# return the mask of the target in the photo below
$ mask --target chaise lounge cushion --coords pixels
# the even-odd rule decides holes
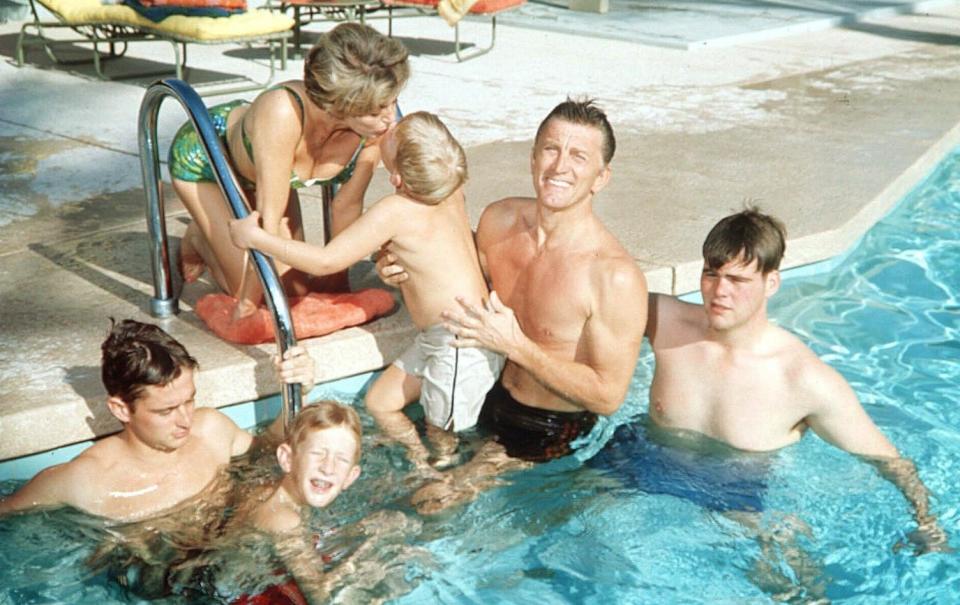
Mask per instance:
[[[104,0],[108,3],[122,4],[130,7],[154,22],[159,22],[172,15],[225,17],[247,11],[246,0]]]
[[[225,17],[206,17],[175,15],[158,22],[151,21],[128,6],[118,5],[104,5],[98,0],[36,0],[68,25],[126,25],[141,28],[147,31],[200,41],[230,40],[286,31],[293,27],[293,19],[282,14],[262,9],[258,9]]]
[[[479,0],[469,9],[469,14],[478,14],[485,15],[498,12],[524,4],[527,0]],[[434,8],[438,6],[439,0],[385,0],[385,4],[389,5],[406,6],[420,6]]]

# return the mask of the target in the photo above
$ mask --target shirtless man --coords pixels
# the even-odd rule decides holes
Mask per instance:
[[[212,408],[194,409],[194,372],[198,365],[181,344],[155,325],[126,320],[113,326],[102,346],[102,378],[108,394],[107,408],[123,425],[122,431],[98,441],[71,461],[45,469],[15,493],[0,502],[0,514],[36,507],[71,506],[92,514],[116,520],[131,521],[156,515],[198,494],[208,486],[232,457],[246,452],[254,438],[220,411]],[[301,347],[289,349],[283,362],[276,365],[283,382],[313,384],[313,361]]]
[[[703,245],[704,264],[701,279],[702,305],[683,302],[673,296],[650,294],[647,334],[655,355],[656,367],[650,391],[650,417],[657,426],[702,434],[741,450],[759,452],[779,449],[799,441],[808,427],[831,444],[873,463],[910,501],[919,530],[910,537],[919,551],[946,549],[946,537],[928,506],[928,493],[911,461],[900,457],[897,450],[872,421],[846,380],[793,335],[767,321],[767,301],[780,287],[779,267],[785,248],[785,230],[779,221],[752,208],[722,219],[710,232]]]
[[[459,347],[481,347],[506,355],[507,361],[500,382],[491,390],[481,411],[480,427],[494,436],[513,460],[544,461],[570,453],[570,442],[589,432],[599,415],[613,414],[623,402],[636,364],[645,325],[647,292],[645,278],[633,259],[593,212],[593,199],[609,182],[616,140],[605,114],[590,101],[566,100],[551,111],[538,128],[530,161],[536,198],[508,198],[488,205],[481,218],[475,235],[482,268],[493,289],[481,308],[460,299],[460,308],[444,313],[447,328],[457,335]],[[380,260],[381,274],[393,284],[402,268],[388,266],[391,256]],[[415,502],[436,497],[438,509],[450,505],[453,500],[435,493],[415,495]],[[448,483],[457,484],[470,470],[459,468]]]

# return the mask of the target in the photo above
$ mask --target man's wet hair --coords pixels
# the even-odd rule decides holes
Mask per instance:
[[[613,130],[604,111],[591,98],[573,98],[568,97],[565,101],[556,106],[539,125],[534,142],[538,142],[543,131],[552,119],[558,119],[575,124],[594,127],[602,133],[602,156],[605,165],[610,163],[616,150],[616,142]]]
[[[740,260],[749,267],[756,259],[761,275],[779,269],[786,247],[786,230],[782,222],[772,216],[762,213],[755,207],[749,206],[740,212],[721,219],[711,230],[703,243],[702,252],[706,267],[715,271],[731,261]]]
[[[184,346],[156,325],[144,323],[129,319],[117,322],[111,318],[111,329],[101,348],[102,353],[101,372],[102,380],[109,396],[117,397],[132,407],[147,386],[163,386],[171,383],[180,376],[184,368],[195,369],[199,364],[187,351]]]

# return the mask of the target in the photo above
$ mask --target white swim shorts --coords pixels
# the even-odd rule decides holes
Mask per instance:
[[[456,337],[441,325],[437,324],[419,333],[412,344],[393,364],[409,375],[421,378],[421,403],[428,423],[447,430],[462,431],[474,427],[486,395],[499,376],[505,361],[503,356],[481,348],[456,348],[452,344]]]

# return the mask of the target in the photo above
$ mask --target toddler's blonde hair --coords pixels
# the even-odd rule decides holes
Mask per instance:
[[[460,145],[439,118],[431,113],[421,111],[407,115],[399,122],[393,135],[396,143],[396,169],[402,180],[405,192],[416,200],[433,205],[441,202],[452,194],[465,183],[468,177],[465,153]]]

